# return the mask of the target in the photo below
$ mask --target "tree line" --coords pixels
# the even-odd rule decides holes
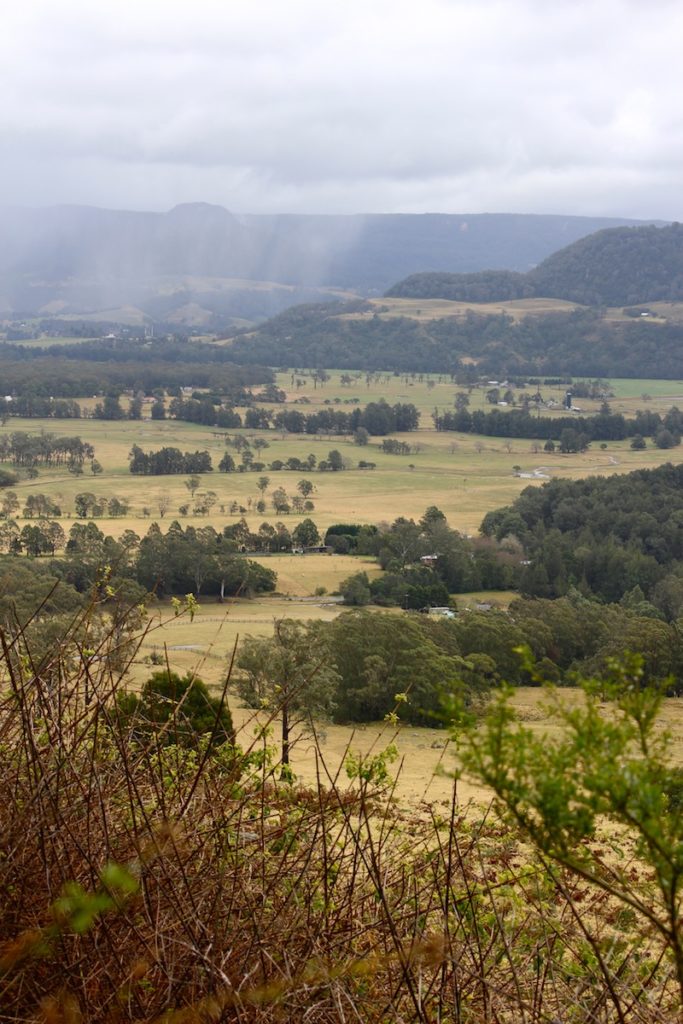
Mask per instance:
[[[137,445],[133,445],[129,454],[129,470],[132,474],[141,475],[156,475],[201,474],[213,471],[213,465],[208,451],[182,452],[177,448],[168,445],[159,450],[146,453]]]
[[[86,459],[94,460],[95,452],[94,446],[77,436],[58,436],[49,432],[36,434],[20,431],[16,431],[0,437],[0,460],[9,462],[14,466],[31,469],[37,466],[59,466],[64,465],[81,467]]]
[[[433,421],[437,431],[454,431],[499,437],[516,437],[541,440],[560,438],[564,431],[570,431],[583,437],[584,446],[593,441],[606,441],[640,437],[661,437],[665,431],[672,437],[674,445],[680,443],[683,432],[683,413],[675,406],[663,416],[650,411],[638,411],[632,419],[607,410],[592,416],[578,415],[552,417],[533,414],[525,409],[498,409],[470,411],[466,408],[433,413]],[[670,447],[665,437],[663,447]]]
[[[60,399],[129,391],[149,394],[159,388],[171,390],[189,386],[214,390],[237,401],[250,386],[263,384],[273,380],[272,371],[262,366],[241,366],[226,362],[211,363],[192,359],[195,350],[193,345],[186,350],[187,361],[170,361],[159,352],[154,361],[131,359],[127,361],[89,361],[77,357],[80,346],[75,346],[74,358],[67,356],[61,347],[55,347],[51,355],[46,356],[43,350],[6,346],[0,347],[0,371],[2,375],[4,395],[13,395],[15,401],[22,396]],[[12,416],[12,402],[0,407]]]

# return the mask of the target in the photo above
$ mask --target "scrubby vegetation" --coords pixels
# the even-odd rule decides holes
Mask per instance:
[[[603,691],[627,716],[602,720],[597,702],[590,705],[581,748],[584,758],[600,746],[601,761],[572,761],[574,773],[537,790],[548,798],[530,807],[532,789],[508,786],[527,763],[530,780],[545,766],[562,764],[563,748],[517,745],[514,763],[494,754],[497,734],[512,751],[509,718],[496,711],[479,743],[463,750],[467,770],[485,776],[518,821],[513,825],[461,813],[457,803],[402,811],[390,801],[393,745],[364,756],[348,750],[345,781],[328,773],[323,749],[318,746],[318,787],[307,790],[281,774],[268,727],[280,710],[276,704],[254,720],[255,734],[245,748],[212,741],[227,694],[224,688],[212,721],[196,719],[195,744],[186,744],[191,686],[166,693],[169,711],[159,731],[145,732],[125,714],[123,679],[138,642],[133,635],[123,660],[117,638],[91,633],[96,609],[89,605],[43,656],[33,656],[25,630],[10,620],[2,631],[0,727],[3,749],[3,784],[0,808],[0,986],[3,1014],[8,1020],[243,1021],[307,1020],[324,1022],[561,1020],[669,1024],[680,1006],[680,818],[672,811],[675,782],[664,742],[649,743],[656,703],[631,688]],[[616,840],[597,826],[596,813],[621,816],[620,857],[607,860],[603,848]],[[642,737],[644,754],[629,756],[624,739]],[[582,794],[587,778],[591,780],[587,807],[564,796]],[[537,809],[547,830],[536,833]]]

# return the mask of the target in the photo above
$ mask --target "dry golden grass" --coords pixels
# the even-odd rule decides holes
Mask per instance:
[[[485,303],[463,302],[439,299],[387,298],[370,300],[373,310],[363,313],[344,314],[340,319],[360,319],[367,318],[376,314],[385,319],[405,316],[419,321],[426,321],[448,317],[463,317],[469,312],[481,315],[497,315],[504,313],[518,320],[534,314],[538,315],[553,312],[565,312],[579,307],[578,303],[552,298],[533,298]]]
[[[269,432],[266,459],[307,456],[310,451],[322,460],[333,447],[354,464],[361,458],[377,463],[374,472],[352,469],[337,473],[264,472],[271,478],[267,494],[280,485],[294,495],[298,480],[305,475],[315,483],[313,518],[321,531],[336,522],[374,523],[392,520],[398,516],[419,517],[430,504],[440,506],[455,529],[475,534],[485,513],[513,501],[523,488],[556,476],[578,478],[597,473],[604,475],[655,466],[676,458],[677,452],[649,448],[639,453],[631,450],[628,442],[611,442],[604,451],[595,445],[585,454],[563,455],[533,451],[531,442],[513,438],[509,452],[503,439],[435,432],[428,427],[402,437],[418,449],[406,457],[382,454],[377,441],[360,449],[345,439],[292,436],[284,439]],[[143,535],[152,521],[159,521],[158,496],[168,496],[172,505],[164,521],[179,517],[178,508],[190,501],[183,477],[132,477],[127,470],[127,453],[134,442],[149,450],[172,444],[184,450],[208,449],[216,465],[226,447],[209,429],[175,422],[106,424],[90,419],[57,426],[61,431],[76,433],[94,444],[104,471],[101,476],[72,477],[65,470],[41,472],[35,480],[22,480],[15,489],[22,504],[29,493],[45,492],[61,504],[65,530],[73,523],[74,498],[85,490],[104,497],[116,496],[130,501],[130,514],[122,519],[98,519],[101,529],[115,536],[130,528]],[[182,521],[196,526],[210,524],[219,529],[236,520],[228,511],[233,500],[247,509],[246,517],[252,529],[276,519],[271,506],[263,516],[251,510],[259,497],[256,473],[204,475],[199,490],[214,490],[218,502],[208,517],[189,516]],[[2,430],[55,430],[54,421],[12,419]],[[515,476],[515,465],[525,473],[539,471],[542,475],[531,478]],[[292,515],[283,517],[291,530],[302,517]]]

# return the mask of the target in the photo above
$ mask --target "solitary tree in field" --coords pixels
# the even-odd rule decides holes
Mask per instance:
[[[238,692],[247,705],[281,716],[281,754],[282,776],[287,778],[289,771],[292,731],[298,727],[312,726],[313,720],[329,717],[333,709],[333,700],[339,677],[332,664],[328,643],[320,633],[293,620],[283,619],[275,622],[273,638],[246,637],[236,664],[239,671]]]
[[[311,481],[306,479],[301,479],[297,485],[297,489],[301,495],[305,498],[309,497],[314,490],[314,485]]]
[[[196,475],[192,475],[183,482],[190,493],[191,497],[194,498],[195,493],[199,487],[201,482],[199,476]]]
[[[280,487],[273,491],[271,496],[274,509],[276,513],[288,513],[290,509],[289,501],[285,489]]]
[[[164,518],[165,514],[171,508],[171,498],[167,491],[157,495],[157,507],[159,512],[160,518]]]
[[[270,483],[270,479],[267,475],[263,475],[258,477],[257,483],[257,487],[262,497],[267,489]]]

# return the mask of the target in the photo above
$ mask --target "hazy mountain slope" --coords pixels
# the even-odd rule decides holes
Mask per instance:
[[[675,224],[666,227],[647,226],[614,228],[600,231],[579,240],[544,259],[538,266],[523,275],[493,270],[470,274],[428,273],[413,274],[386,291],[387,296],[411,298],[437,298],[473,302],[488,302],[536,296],[553,297],[595,306],[619,306],[683,299],[683,225]]]
[[[599,228],[633,222],[594,218],[493,214],[472,215],[264,216],[235,216],[223,208],[202,203],[181,205],[167,213],[115,211],[69,206],[40,209],[0,209],[0,310],[36,314],[48,306],[75,314],[132,305],[155,317],[160,306],[168,316],[185,307],[200,308],[215,318],[262,318],[295,302],[329,295],[330,288],[343,288],[367,294],[381,292],[400,277],[422,270],[477,271],[493,265],[524,272],[554,251]],[[268,296],[269,283],[307,291]]]
[[[666,227],[646,226],[605,230],[581,239],[547,258],[527,276],[532,283],[536,294],[563,298],[591,305],[617,306],[683,298],[683,225],[676,223]]]

